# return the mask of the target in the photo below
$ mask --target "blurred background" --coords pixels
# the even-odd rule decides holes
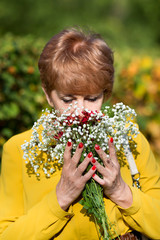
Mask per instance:
[[[0,0],[0,20],[1,24],[0,31],[0,134],[0,157],[2,150],[2,146],[11,136],[31,128],[34,122],[41,113],[42,109],[48,107],[41,89],[37,64],[39,56],[44,45],[52,36],[60,31],[64,28],[72,26],[78,26],[88,28],[96,32],[100,33],[114,51],[115,57],[115,82],[114,91],[112,97],[108,103],[111,104],[122,101],[125,104],[129,105],[135,109],[138,115],[137,120],[141,130],[147,138],[151,145],[153,151],[160,162],[160,33],[159,29],[160,23],[160,0],[155,1],[145,0],[123,0],[119,1],[113,0],[45,0]]]

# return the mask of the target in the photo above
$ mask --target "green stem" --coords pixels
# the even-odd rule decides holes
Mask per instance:
[[[98,228],[102,239],[105,240],[112,240],[113,238],[112,228],[117,237],[118,237],[118,235],[113,225],[110,221],[106,213],[105,208],[103,197],[103,193],[102,188],[99,184],[94,181],[96,180],[91,179],[91,181],[87,183],[83,192],[83,199],[81,202],[81,203],[88,212],[92,214],[95,220],[96,227]],[[103,233],[101,233],[100,229],[101,227],[101,229]]]
[[[102,226],[104,233],[104,240],[109,240],[110,238],[107,231],[106,226],[106,221],[103,217],[102,222]]]

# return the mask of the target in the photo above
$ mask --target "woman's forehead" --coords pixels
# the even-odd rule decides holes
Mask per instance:
[[[60,88],[60,86],[58,86],[54,89],[56,90],[60,93],[66,95],[96,95],[104,91],[105,90],[97,86],[93,85],[92,86],[90,85],[85,85],[87,86],[83,85],[84,86],[78,85],[69,85],[71,84],[63,86],[63,83]]]

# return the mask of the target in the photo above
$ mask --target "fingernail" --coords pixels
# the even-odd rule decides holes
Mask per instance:
[[[83,147],[83,143],[81,143],[83,142],[79,143],[79,148],[82,148]]]
[[[95,170],[96,168],[95,164],[92,168],[92,170]]]
[[[88,158],[91,158],[93,155],[91,151],[88,155]]]
[[[92,162],[93,163],[97,162],[96,161],[93,157]]]
[[[94,177],[95,177],[95,173],[91,176]]]
[[[100,146],[96,144],[95,145],[95,149],[98,150],[100,149]]]
[[[73,144],[69,141],[68,140],[67,144],[69,147]]]
[[[112,144],[113,142],[113,138],[111,136],[110,141]]]

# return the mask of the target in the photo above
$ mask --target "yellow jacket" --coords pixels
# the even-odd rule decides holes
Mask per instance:
[[[39,182],[34,175],[28,176],[21,146],[25,140],[29,141],[31,136],[31,130],[20,134],[13,137],[4,145],[2,163],[0,189],[0,239],[9,240],[47,240],[51,239],[62,240],[98,240],[99,236],[93,220],[86,216],[82,210],[82,206],[77,201],[72,204],[67,212],[63,211],[58,204],[56,196],[56,185],[60,178],[61,170],[57,170],[48,180],[43,174]],[[160,174],[159,167],[155,160],[148,143],[142,134],[139,134],[136,140],[137,141],[139,154],[136,160],[137,167],[140,173],[140,180],[141,190],[132,186],[132,180],[129,169],[125,166],[120,168],[123,179],[127,182],[131,189],[133,194],[133,205],[127,209],[123,209],[106,198],[104,199],[107,213],[111,222],[116,224],[115,229],[118,234],[123,234],[134,229],[143,233],[149,237],[155,239],[160,239]]]

